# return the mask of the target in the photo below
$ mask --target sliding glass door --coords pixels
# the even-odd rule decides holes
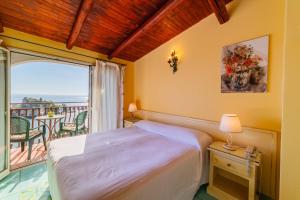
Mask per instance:
[[[1,47],[0,48],[0,179],[1,179],[9,173],[9,165],[8,161],[9,155],[9,150],[8,129],[8,121],[7,119],[8,100],[7,98],[8,96],[7,85],[8,87],[7,78],[9,67],[9,51]]]

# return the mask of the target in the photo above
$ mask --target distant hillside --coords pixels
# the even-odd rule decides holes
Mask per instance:
[[[35,108],[40,107],[38,108],[49,107],[54,107],[55,105],[56,104],[52,101],[43,100],[42,98],[36,98],[28,97],[24,97],[22,101],[22,103],[18,104],[14,104],[14,108]]]

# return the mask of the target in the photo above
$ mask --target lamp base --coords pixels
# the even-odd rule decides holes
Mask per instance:
[[[231,151],[237,151],[235,150],[239,149],[239,147],[231,144],[227,144],[227,143],[223,145],[223,148]]]
[[[135,117],[134,112],[131,112],[131,119],[134,120],[135,120]]]

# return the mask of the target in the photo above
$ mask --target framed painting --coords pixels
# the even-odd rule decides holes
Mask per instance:
[[[268,58],[269,36],[265,36],[257,38],[222,47],[222,54],[221,77],[221,92],[224,93],[263,93],[267,92]]]

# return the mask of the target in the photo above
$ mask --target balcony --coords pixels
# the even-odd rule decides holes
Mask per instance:
[[[55,139],[59,137],[68,137],[69,134],[62,135],[58,135],[59,127],[59,122],[63,122],[68,123],[73,122],[77,115],[82,112],[88,110],[88,102],[45,102],[35,102],[33,103],[11,103],[10,114],[12,116],[20,116],[25,118],[29,120],[31,128],[39,127],[41,125],[45,124],[49,127],[46,129],[46,140]],[[41,138],[37,138],[34,142],[32,149],[31,158],[30,160],[27,159],[28,151],[28,144],[25,144],[24,151],[21,151],[21,143],[10,143],[10,164],[12,170],[16,169],[32,164],[43,161],[46,159],[47,152],[46,152]],[[45,121],[37,120],[36,121],[37,117],[46,116],[50,108],[55,114],[64,116],[60,119],[56,119]],[[86,128],[83,133],[88,133],[88,116],[85,122]],[[52,137],[49,129],[52,125]]]

